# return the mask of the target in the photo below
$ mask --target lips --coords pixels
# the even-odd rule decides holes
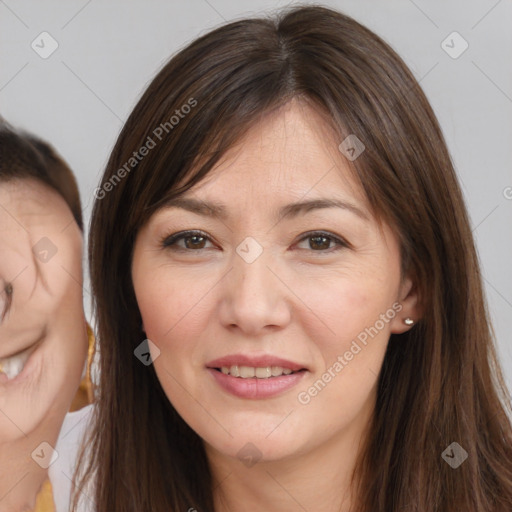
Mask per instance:
[[[298,385],[309,371],[307,367],[300,363],[269,354],[254,355],[242,354],[232,354],[208,362],[206,367],[214,382],[225,392],[238,398],[249,399],[270,399],[281,395]]]
[[[214,369],[221,369],[222,367],[241,366],[257,368],[272,367],[280,367],[289,369],[293,372],[301,370],[308,370],[305,366],[301,364],[275,356],[269,354],[257,356],[251,356],[243,354],[233,354],[216,359],[206,364],[207,368]]]

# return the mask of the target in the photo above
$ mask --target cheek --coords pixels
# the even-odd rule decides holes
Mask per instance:
[[[45,359],[44,370],[51,368],[55,373],[52,382],[61,387],[61,393],[66,396],[74,394],[74,390],[78,385],[85,362],[88,340],[85,328],[85,319],[83,305],[82,265],[81,239],[77,237],[67,237],[59,239],[55,236],[58,251],[52,259],[46,263],[40,265],[42,277],[47,285],[42,286],[37,297],[37,304],[32,305],[44,311],[49,333],[48,346],[45,352]]]
[[[338,350],[342,349],[367,328],[374,325],[379,319],[381,314],[385,313],[393,304],[394,290],[390,281],[384,281],[377,278],[368,273],[359,274],[350,276],[346,275],[312,281],[304,281],[300,291],[300,295],[308,298],[304,302],[311,314],[299,315],[304,321],[303,328],[311,333],[311,339],[324,343],[328,347]]]
[[[147,336],[158,345],[169,346],[175,340],[183,340],[200,334],[204,328],[202,319],[205,314],[205,310],[209,305],[207,292],[214,285],[197,278],[193,279],[187,278],[184,273],[174,269],[162,269],[158,271],[146,272],[143,280],[134,280],[135,294]]]
[[[72,277],[61,272],[59,281],[53,281],[59,285],[52,288],[50,297],[43,294],[38,297],[40,305],[44,307],[45,317],[47,321],[48,339],[43,353],[44,359],[42,366],[42,374],[52,388],[52,392],[56,394],[56,399],[64,401],[72,398],[79,384],[87,355],[88,344],[83,307],[82,287]]]
[[[50,328],[54,327],[62,333],[68,332],[74,334],[78,331],[83,331],[84,321],[81,253],[67,247],[56,261],[50,261],[41,271],[44,281],[48,284],[44,288],[47,292],[41,291],[39,298],[42,307],[46,309]]]
[[[343,403],[343,417],[347,420],[353,417],[366,401],[371,397],[386,351],[390,333],[391,321],[396,313],[392,307],[396,298],[394,281],[391,277],[381,278],[382,274],[369,272],[347,275],[326,281],[320,289],[316,286],[302,292],[308,297],[308,305],[314,314],[300,315],[308,321],[302,324],[302,328],[315,345],[319,363],[315,366],[315,377],[308,386],[304,386],[298,398],[299,403],[308,404],[307,413],[322,415],[326,404]]]
[[[75,281],[69,280],[62,289],[62,295],[52,305],[54,310],[49,314],[50,321],[49,326],[51,330],[55,335],[55,344],[59,344],[69,359],[82,360],[84,342],[87,338],[85,327],[85,318],[83,308],[83,299],[81,289]]]

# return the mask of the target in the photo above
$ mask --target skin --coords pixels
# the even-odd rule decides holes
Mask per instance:
[[[0,184],[0,245],[3,249],[0,264],[0,282],[2,286],[1,310],[5,304],[4,282],[12,282],[13,291],[11,307],[0,324],[0,358],[9,357],[39,341],[24,369],[18,380],[6,381],[4,375],[0,379],[0,511],[32,510],[40,487],[47,477],[47,470],[37,465],[30,454],[44,441],[54,447],[65,415],[69,408],[80,381],[87,351],[87,338],[82,299],[82,235],[65,201],[53,190],[32,179],[20,181],[11,181]],[[43,237],[48,238],[58,251],[44,263],[34,254],[32,247]]]
[[[390,335],[410,329],[404,323],[405,317],[418,318],[417,298],[410,278],[401,275],[398,240],[387,225],[379,226],[338,147],[339,142],[319,113],[295,100],[253,126],[238,146],[231,149],[203,181],[186,193],[188,197],[225,203],[230,217],[221,221],[176,208],[158,210],[137,235],[132,264],[133,283],[147,337],[162,351],[153,364],[167,397],[185,421],[202,437],[217,486],[214,492],[216,511],[348,510],[352,501],[348,485],[360,444],[375,406],[377,379]],[[276,397],[254,400],[235,397],[220,388],[205,367],[209,361],[235,352],[256,355],[267,353],[303,364],[309,370],[299,384]],[[372,325],[397,302],[402,308],[306,406],[298,402],[298,395],[314,384],[350,347],[359,334]],[[356,206],[367,219],[341,208],[318,209],[278,222],[276,211],[288,203],[322,197],[339,198]],[[209,237],[200,250],[182,240],[178,242],[182,252],[161,246],[161,238],[188,229],[203,230]],[[236,253],[236,247],[249,235],[263,247],[263,253],[250,265]],[[348,241],[351,245],[334,251],[335,242],[318,247],[305,233],[320,229]],[[237,452],[249,442],[256,446],[261,458],[250,468],[241,462]]]

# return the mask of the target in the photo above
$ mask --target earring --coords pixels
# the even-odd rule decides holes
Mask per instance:
[[[414,324],[414,320],[409,317],[408,317],[404,319],[404,323],[408,326],[412,326]]]

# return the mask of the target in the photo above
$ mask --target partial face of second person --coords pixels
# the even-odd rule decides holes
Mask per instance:
[[[0,241],[1,249],[0,272],[0,313],[3,317],[0,326],[0,397],[0,439],[8,441],[22,439],[36,431],[44,435],[47,430],[56,435],[78,387],[86,356],[87,344],[82,298],[82,234],[65,201],[54,191],[38,181],[27,179],[0,183]],[[38,443],[31,437],[35,447]]]
[[[318,113],[295,100],[251,128],[240,144],[233,148],[201,183],[194,186],[185,196],[206,203],[223,203],[226,217],[217,218],[176,207],[160,209],[138,233],[132,263],[132,278],[147,337],[161,350],[153,365],[166,395],[183,419],[203,438],[209,455],[240,457],[240,450],[250,442],[257,448],[263,461],[275,461],[335,447],[348,432],[361,432],[371,416],[375,401],[377,380],[390,334],[405,331],[404,317],[415,316],[416,301],[411,281],[400,273],[400,252],[396,237],[386,224],[381,230],[369,211],[367,202],[338,149],[339,142]],[[228,380],[210,363],[221,357],[240,354],[251,357],[268,355],[295,363],[304,370],[297,375],[276,378],[277,393],[267,395],[273,376],[262,385],[253,379],[243,390],[239,382],[231,392],[220,383]],[[339,201],[349,206],[305,209],[279,219],[280,209],[292,203],[324,199]],[[352,344],[362,332],[368,333],[366,346],[359,341],[360,351]],[[188,230],[199,231],[173,240],[169,236]],[[343,355],[353,347],[351,360]],[[289,378],[289,387],[278,388]]]

